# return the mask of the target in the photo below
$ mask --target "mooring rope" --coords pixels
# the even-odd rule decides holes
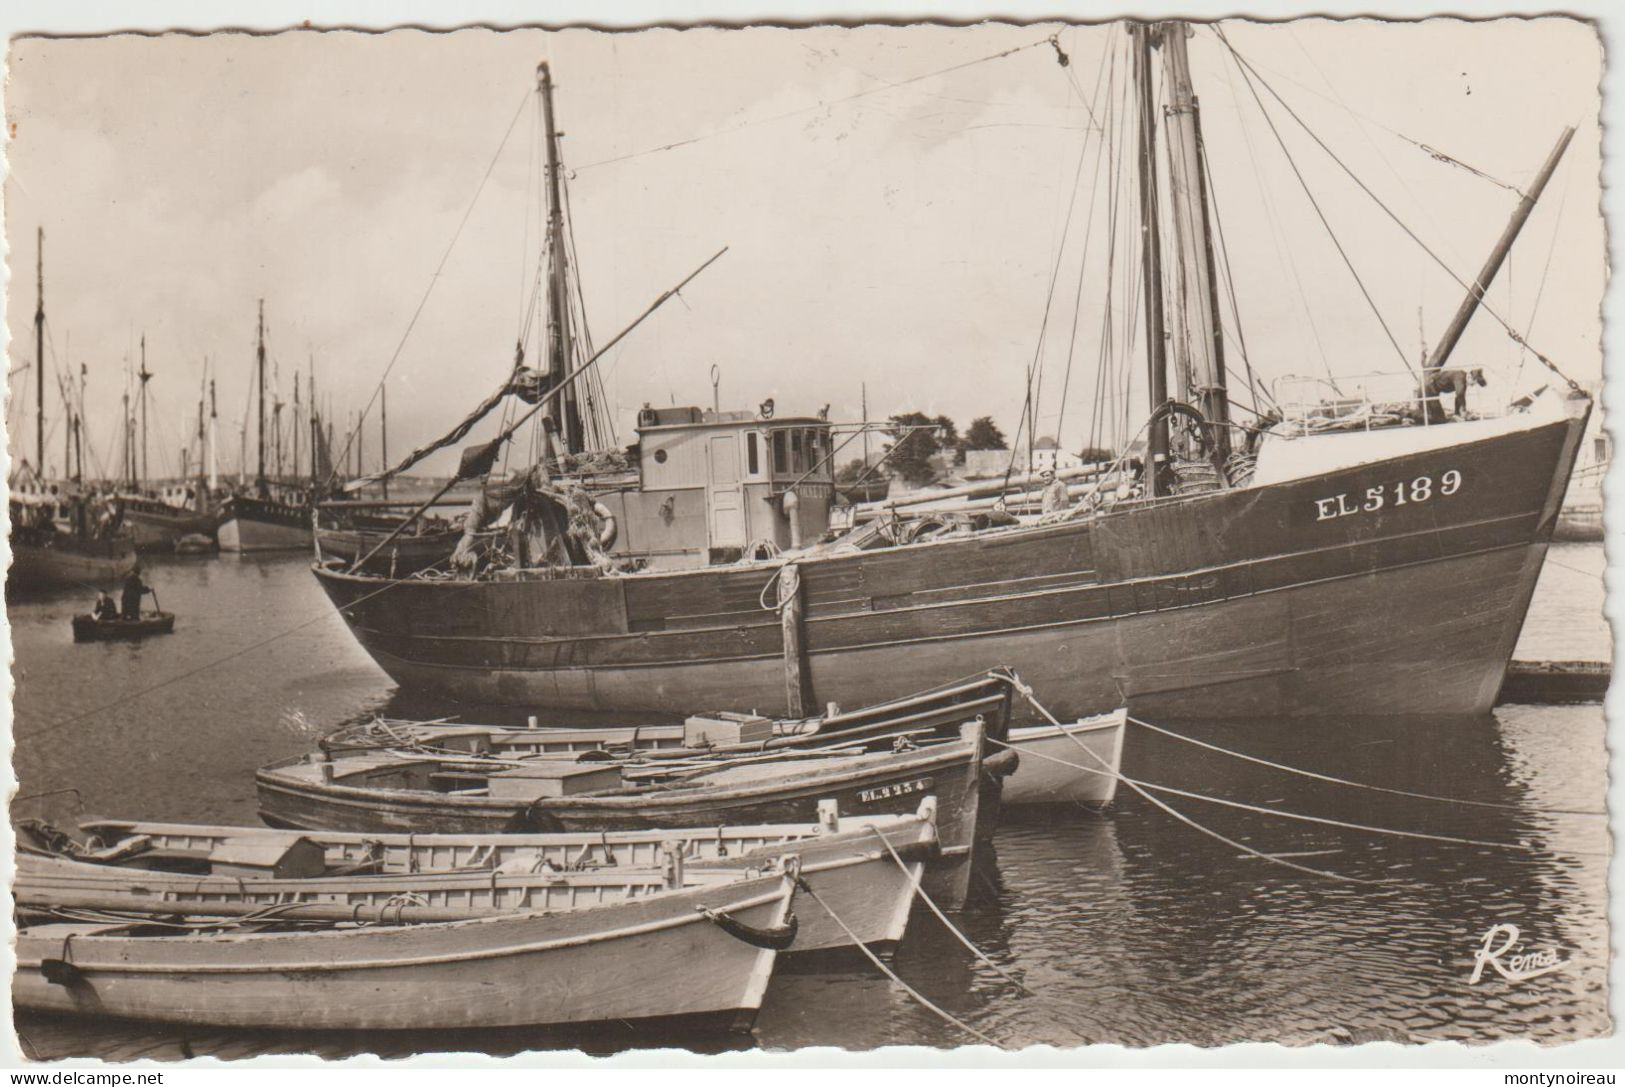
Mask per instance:
[[[1084,766],[1031,750],[1022,750],[1017,753],[1023,757],[1030,755],[1088,772],[1104,773],[1117,779],[1162,811],[1201,833],[1252,856],[1308,874],[1343,882],[1377,885],[1395,882],[1387,879],[1375,880],[1345,875],[1302,865],[1256,849],[1226,836],[1192,819],[1153,795],[1138,782],[1112,771],[1094,771]],[[988,736],[987,742],[1014,750],[1013,746]]]
[[[1608,852],[1538,847],[1522,843],[1498,842],[1403,830],[1349,822],[1246,803],[1158,784],[1140,781],[1117,774],[1118,779],[1138,791],[1147,790],[1281,818],[1309,822],[1368,833],[1456,844],[1534,853],[1556,853],[1579,856],[1606,856]],[[1022,757],[1032,756],[1086,772],[1096,772],[1085,766],[1029,749],[1018,751]],[[989,738],[989,742],[1017,750],[1011,745]]]
[[[1028,702],[1082,750],[1106,769],[1098,771],[1028,750],[1017,754],[1044,757],[1087,772],[1105,773],[1131,788],[1144,799],[1167,814],[1203,834],[1244,853],[1304,873],[1337,881],[1373,885],[1392,883],[1392,879],[1374,880],[1345,875],[1304,865],[1263,852],[1226,836],[1192,819],[1127,778],[1084,744],[1044,706],[1037,700],[1030,687],[1012,675],[1013,685]],[[987,742],[1011,747],[989,737]]]
[[[903,980],[878,957],[828,905],[809,884],[802,880],[799,888],[809,894],[842,930],[853,944],[883,973],[923,1006],[944,1020],[980,1041],[997,1048],[1003,1048],[998,1042],[939,1007]]]
[[[1275,762],[1220,746],[1169,730],[1129,715],[1128,721],[1162,735],[1218,753],[1285,772],[1331,783],[1389,794],[1431,801],[1533,813],[1582,815],[1607,818],[1607,812],[1577,809],[1532,808],[1521,805],[1442,796],[1374,785],[1319,773]]]
[[[866,824],[866,828],[877,836],[893,859],[910,880],[915,896],[922,901],[957,941],[997,974],[1028,995],[1038,996],[1021,981],[1003,969],[982,951],[951,922],[924,889],[915,873],[910,872],[907,865],[880,829],[872,824]]]

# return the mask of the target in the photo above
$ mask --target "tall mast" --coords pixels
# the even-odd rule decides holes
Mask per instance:
[[[258,394],[258,454],[256,486],[263,491],[266,486],[264,429],[265,431],[265,360],[263,299],[259,299],[259,309],[257,350]]]
[[[145,338],[143,333],[140,342],[141,369],[138,373],[141,421],[141,448],[140,477],[138,481],[138,487],[150,478],[148,454],[148,432],[147,389],[148,383],[153,375],[147,368],[145,357]]]
[[[545,61],[538,66],[538,92],[542,98],[549,207],[548,232],[549,269],[548,368],[550,386],[562,382],[570,370],[571,333],[567,284],[568,262],[565,248],[558,139],[553,112],[552,85],[549,65]],[[572,453],[580,453],[584,446],[582,427],[573,384],[565,388],[558,400],[563,417],[559,431],[564,435],[567,450]]]
[[[1426,364],[1427,370],[1443,367],[1470,321],[1565,152],[1575,132],[1574,127],[1566,127],[1528,191],[1524,194],[1497,243]]]
[[[45,370],[43,352],[43,332],[45,317],[43,297],[43,226],[37,229],[37,300],[34,320],[36,337],[37,428],[36,432],[37,444],[35,472],[38,480],[43,482],[45,472],[44,463],[45,442],[44,437],[44,386]]]
[[[1139,112],[1139,198],[1141,217],[1143,285],[1144,289],[1150,405],[1154,414],[1167,400],[1166,354],[1156,170],[1156,123],[1151,72],[1150,39],[1153,29],[1150,24],[1138,23],[1129,28],[1135,44],[1134,63]],[[1168,455],[1168,427],[1166,415],[1153,418],[1148,435],[1148,459],[1145,469],[1146,493],[1154,497],[1161,493],[1159,475]]]
[[[1215,460],[1222,465],[1229,452],[1229,412],[1222,333],[1217,298],[1216,275],[1198,105],[1190,77],[1186,41],[1191,32],[1187,24],[1173,20],[1160,26],[1169,101],[1166,109],[1171,206],[1181,273],[1178,280],[1181,296],[1173,301],[1183,318],[1185,334],[1175,348],[1186,357],[1181,372],[1190,374],[1189,394],[1212,427]]]

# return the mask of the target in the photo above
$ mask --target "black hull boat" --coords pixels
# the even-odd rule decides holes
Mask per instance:
[[[216,532],[217,516],[213,513],[175,507],[158,500],[122,495],[119,500],[123,510],[123,522],[133,537],[135,548],[140,552],[173,553],[181,540],[189,536],[202,535],[212,543]]]
[[[147,614],[135,619],[98,619],[92,615],[77,615],[72,618],[73,637],[76,642],[138,640],[150,636],[174,633],[175,617],[172,613],[159,611]]]
[[[217,533],[220,551],[246,553],[310,549],[313,540],[310,512],[306,506],[275,500],[235,494],[222,505]]]
[[[1010,528],[909,546],[800,558],[805,667],[814,703],[861,704],[952,680],[997,660],[1013,661],[1056,713],[1074,718],[1126,700],[1132,712],[1213,716],[1483,713],[1494,704],[1541,568],[1590,404],[1571,400],[1572,414],[1544,420],[1534,416],[1302,439],[1313,442],[1351,443],[1423,435],[1449,444],[1275,482],[1134,504],[1060,524]],[[786,637],[780,614],[764,604],[783,565],[768,563],[600,577],[515,576],[501,580],[433,582],[352,575],[322,564],[314,573],[363,647],[401,685],[471,701],[607,711],[663,711],[674,705],[702,705],[779,714],[788,710]]]

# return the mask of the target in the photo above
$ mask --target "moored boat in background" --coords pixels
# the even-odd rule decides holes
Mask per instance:
[[[1122,709],[1069,723],[1048,723],[1012,728],[1007,741],[1020,757],[1017,769],[1005,782],[1002,803],[1013,806],[1067,804],[1100,809],[1112,803],[1118,782],[1128,710]]]

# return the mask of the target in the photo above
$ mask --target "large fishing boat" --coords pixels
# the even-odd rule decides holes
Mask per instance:
[[[1018,518],[1001,508],[919,513],[899,504],[845,533],[829,533],[835,427],[824,417],[645,408],[624,483],[581,472],[578,389],[599,354],[572,347],[558,148],[543,66],[550,224],[549,345],[546,384],[513,378],[481,411],[511,392],[544,411],[545,455],[528,475],[486,481],[487,510],[471,511],[454,577],[391,578],[320,562],[314,572],[364,648],[401,685],[471,700],[573,709],[658,711],[698,705],[794,715],[831,700],[861,705],[1009,661],[1067,718],[1122,704],[1167,716],[1481,713],[1493,706],[1546,553],[1592,402],[1543,355],[1529,350],[1561,380],[1501,413],[1446,416],[1433,394],[1460,373],[1451,355],[1573,135],[1567,129],[1531,184],[1421,373],[1349,380],[1335,398],[1281,403],[1249,427],[1231,421],[1211,199],[1182,22],[1131,26],[1128,46],[1137,116],[1141,294],[1150,394],[1144,436],[1094,477],[1081,502],[1039,517]],[[463,478],[488,474],[512,428],[464,455]],[[479,551],[475,535],[503,507],[512,518],[508,544]],[[466,435],[476,413],[440,444]]]

